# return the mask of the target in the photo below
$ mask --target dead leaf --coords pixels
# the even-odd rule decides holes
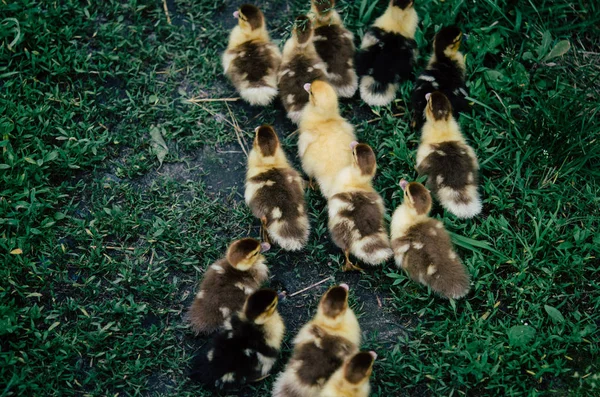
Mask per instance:
[[[10,250],[10,254],[15,255],[21,255],[23,253],[22,249],[18,248],[16,249],[15,249],[11,251]]]
[[[164,139],[160,128],[152,126],[150,130],[150,134],[152,139],[151,144],[151,150],[153,154],[155,154],[159,162],[159,169],[162,165],[164,159],[168,153],[169,149]]]

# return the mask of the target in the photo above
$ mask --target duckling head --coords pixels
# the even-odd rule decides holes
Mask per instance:
[[[452,57],[458,52],[463,36],[462,32],[458,27],[454,26],[449,26],[441,29],[436,35],[434,39],[434,51],[437,57],[439,58],[444,56],[448,57]]]
[[[374,351],[362,351],[357,353],[348,361],[346,363],[344,367],[344,378],[350,385],[359,386],[367,382],[372,372],[372,368],[377,355]]]
[[[442,93],[438,91],[434,91],[436,92],[426,94],[427,105],[425,109],[425,116],[427,120],[432,121],[448,121],[452,115],[452,106],[448,98]]]
[[[268,243],[261,243],[257,240],[250,238],[243,238],[232,243],[229,247],[226,256],[229,263],[238,270],[243,271],[247,271],[259,262],[264,261],[264,256],[260,254],[271,248]]]
[[[335,6],[335,0],[312,0],[312,6],[313,10],[317,12],[317,15],[326,15],[333,11]]]
[[[263,157],[273,157],[277,152],[280,146],[279,140],[277,135],[275,131],[272,126],[267,124],[263,124],[255,129],[255,134],[256,133],[253,145],[253,148]]]
[[[346,284],[340,284],[339,286],[335,286],[329,289],[321,298],[315,319],[317,322],[321,323],[330,328],[337,328],[344,322],[345,316],[348,311],[348,296],[349,286]]]
[[[404,202],[414,215],[428,215],[432,206],[432,199],[429,190],[427,189],[421,184],[417,182],[408,182],[405,180],[401,180],[400,185],[404,192]]]
[[[248,297],[243,308],[243,313],[248,320],[257,324],[263,324],[270,319],[272,315],[276,312],[278,303],[278,297],[276,291],[269,289],[260,289]]]
[[[412,7],[414,3],[414,1],[412,0],[391,0],[391,6],[400,8],[400,9],[404,10]]]
[[[354,141],[349,145],[353,153],[354,165],[358,170],[360,174],[360,177],[370,181],[374,177],[377,167],[375,154],[370,146],[366,144]]]
[[[264,27],[264,16],[258,7],[248,4],[243,4],[238,10],[233,13],[233,16],[238,19],[238,24],[242,30],[246,32],[250,32]]]
[[[309,100],[311,105],[320,113],[326,116],[337,115],[339,114],[338,103],[338,97],[333,87],[327,82],[319,80],[315,80],[314,82],[305,84],[304,88],[309,94]]]
[[[310,42],[313,35],[312,23],[309,17],[305,15],[301,15],[296,18],[293,33],[295,37],[298,44],[302,46],[306,45]]]

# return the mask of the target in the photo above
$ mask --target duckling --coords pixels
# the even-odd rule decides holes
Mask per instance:
[[[357,353],[353,356],[346,360],[343,366],[335,372],[326,384],[320,397],[367,397],[370,393],[370,388],[369,378],[372,372],[372,368],[374,361],[377,357],[376,353],[372,351],[362,351]]]
[[[277,46],[272,43],[266,28],[264,16],[260,9],[252,5],[244,4],[233,14],[238,20],[238,24],[231,32],[227,49],[223,55],[222,61],[224,71],[238,91],[241,97],[252,105],[266,106],[277,96],[277,73],[281,60],[281,54]]]
[[[313,40],[317,53],[324,62],[326,66],[326,72],[327,78],[333,86],[340,97],[351,98],[355,93],[358,87],[358,78],[354,69],[354,62],[355,48],[353,40],[354,38],[353,34],[345,28],[340,16],[335,9],[335,0],[311,0],[311,13],[314,17],[315,25],[315,30]]]
[[[227,388],[263,379],[268,375],[279,354],[285,330],[285,326],[282,319],[277,310],[278,297],[275,291],[267,289],[262,289],[255,292],[247,298],[242,310],[227,320],[223,329],[194,357],[189,374],[190,378],[209,387]]]
[[[437,91],[444,93],[449,99],[454,110],[454,117],[458,118],[459,113],[467,110],[469,106],[466,96],[468,96],[465,80],[465,57],[459,50],[463,35],[459,28],[455,26],[450,26],[441,29],[434,38],[433,53],[426,68],[418,77],[412,93],[413,119],[412,125],[418,132],[424,123],[424,110],[426,106],[425,94]]]
[[[445,95],[439,92],[426,94],[427,104],[425,112],[427,120],[422,129],[421,140],[417,153],[417,170],[420,175],[428,175],[427,186],[447,210],[460,218],[470,218],[480,213],[482,208],[482,204],[477,189],[479,165],[474,151],[467,143],[461,132],[460,127],[453,116],[451,103]]]
[[[307,83],[303,86],[309,94],[309,100],[302,113],[299,128],[300,132],[298,142],[298,149],[304,171],[311,179],[315,178],[324,197],[328,198],[331,194],[330,190],[339,172],[347,166],[352,164],[352,152],[349,146],[351,142],[356,140],[354,129],[339,113],[337,96],[332,86],[326,82],[318,80],[311,84]]]
[[[295,25],[291,37],[284,46],[282,64],[279,70],[278,77],[279,77],[278,86],[283,104],[287,112],[287,117],[295,123],[299,123],[301,112],[304,106],[309,100],[309,96],[303,87],[307,81],[322,80],[326,80],[325,69],[325,65],[317,53],[312,39],[313,35],[312,23],[308,17],[303,15],[296,18]]]
[[[197,334],[214,332],[222,326],[227,318],[237,311],[242,308],[247,296],[255,292],[268,277],[268,269],[265,263],[265,257],[260,253],[269,250],[270,245],[251,238],[243,238],[232,243],[227,250],[226,257],[217,261],[208,268],[201,283],[199,291],[189,309],[187,316],[192,328]]]
[[[261,220],[263,232],[263,241],[269,241],[268,236],[284,249],[294,251],[302,249],[308,240],[309,232],[309,224],[304,197],[304,181],[297,171],[291,167],[281,146],[276,133],[270,125],[263,125],[257,128],[253,146],[248,158],[248,167],[246,179],[245,201],[251,209],[254,216]]]
[[[273,397],[308,397],[319,396],[327,381],[343,364],[346,358],[357,352],[361,339],[360,327],[355,315],[348,305],[348,294],[349,288],[347,284],[341,284],[329,289],[323,296],[320,301],[317,313],[313,319],[303,326],[294,340],[294,350],[284,372],[279,376],[274,385]]]
[[[449,236],[442,223],[428,216],[431,209],[432,201],[429,191],[420,183],[401,180],[400,185],[404,192],[404,202],[394,212],[391,225],[391,239],[397,266],[404,269],[413,280],[428,286],[434,291],[447,298],[459,299],[469,293],[469,274],[454,250]]]
[[[346,261],[342,271],[361,270],[358,266],[352,264],[349,258],[349,252],[367,264],[376,265],[387,261],[393,254],[387,232],[384,225],[384,204],[382,199],[372,186],[372,180],[376,171],[376,157],[370,146],[356,142],[349,144],[353,154],[353,163],[342,170],[338,175],[332,190],[332,195],[328,201],[329,223],[329,229],[333,240],[344,252]]]
[[[418,16],[413,6],[413,0],[391,0],[388,7],[383,15],[376,19],[373,25],[367,32],[363,38],[356,62],[357,73],[360,79],[360,94],[362,99],[371,106],[384,106],[392,102],[396,96],[399,81],[411,79],[413,66],[416,58],[416,42],[414,38],[418,22]]]

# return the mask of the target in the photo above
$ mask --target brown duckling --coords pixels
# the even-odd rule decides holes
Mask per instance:
[[[376,160],[374,152],[369,145],[353,142],[350,146],[353,152],[353,163],[339,173],[331,190],[332,195],[328,201],[329,222],[328,226],[333,240],[344,252],[346,261],[343,270],[361,270],[360,267],[354,265],[349,258],[350,253],[366,263],[372,265],[380,264],[388,260],[393,254],[391,249],[387,231],[384,224],[384,204],[382,199],[372,186],[372,180],[376,172]]]
[[[284,45],[282,63],[278,75],[278,86],[282,102],[287,112],[287,117],[295,123],[299,123],[301,112],[304,107],[309,100],[309,95],[304,88],[304,84],[316,80],[326,80],[325,65],[317,53],[312,39],[314,31],[310,19],[304,15],[296,18],[295,24],[291,37]]]
[[[319,396],[328,380],[343,364],[346,358],[357,352],[361,339],[360,327],[355,315],[348,305],[348,285],[343,284],[330,288],[321,299],[316,315],[312,320],[303,326],[294,340],[294,352],[288,363],[284,372],[280,374],[274,385],[273,397],[308,397]]]
[[[265,262],[265,257],[260,253],[270,249],[269,244],[260,242],[251,238],[243,238],[232,243],[229,247],[225,258],[219,260],[210,266],[205,273],[198,292],[188,311],[187,316],[193,330],[197,333],[210,333],[218,330],[231,315],[241,309],[247,297],[256,291],[268,277],[268,269]]]
[[[320,397],[368,397],[371,389],[369,379],[372,372],[372,368],[374,361],[377,357],[376,353],[372,351],[361,351],[346,360],[343,366],[335,372],[326,384]]]
[[[263,231],[263,241],[269,241],[268,236],[284,249],[294,251],[302,249],[308,240],[309,232],[309,223],[304,196],[304,181],[297,171],[291,167],[281,146],[276,133],[270,125],[264,125],[257,128],[253,148],[249,154],[246,181],[245,200],[251,209],[254,216],[261,220]]]
[[[234,17],[238,19],[238,24],[231,32],[227,49],[223,55],[222,60],[224,72],[231,81],[243,99],[253,105],[265,106],[272,102],[277,95],[277,73],[281,60],[281,54],[277,46],[272,43],[268,34],[263,13],[255,6],[248,4],[244,4],[234,13]]]
[[[353,41],[354,37],[352,33],[345,28],[341,18],[335,8],[335,0],[311,0],[311,13],[314,17],[315,30],[313,40],[317,53],[324,62],[326,66],[326,74],[329,81],[333,86],[340,97],[349,98],[354,95],[358,87],[358,78],[354,68],[355,45]]]
[[[469,292],[469,274],[454,250],[449,236],[442,223],[428,216],[431,209],[432,201],[429,191],[420,183],[401,180],[400,185],[404,191],[404,201],[394,212],[391,225],[391,239],[397,266],[404,269],[413,280],[428,286],[434,291],[447,298],[459,299]]]
[[[437,91],[427,95],[426,120],[421,132],[421,141],[417,153],[417,170],[420,175],[427,175],[427,186],[441,203],[444,208],[460,218],[470,218],[480,213],[482,209],[482,204],[477,190],[479,165],[474,151],[467,143],[452,113],[451,103],[445,95]]]

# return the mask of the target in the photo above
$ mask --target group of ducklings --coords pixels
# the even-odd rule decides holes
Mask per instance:
[[[234,241],[229,247],[225,257],[211,265],[205,274],[197,294],[188,312],[188,319],[194,331],[199,334],[216,333],[210,342],[201,348],[194,357],[189,374],[192,380],[197,381],[210,388],[228,388],[251,382],[256,382],[268,376],[279,355],[285,331],[285,325],[277,310],[278,296],[276,291],[259,287],[268,279],[268,271],[263,254],[269,245],[250,238]],[[369,379],[377,353],[359,350],[361,342],[361,331],[357,318],[348,304],[349,285],[341,284],[330,288],[322,297],[314,318],[303,326],[294,340],[294,351],[286,368],[275,381],[273,392],[273,397],[335,397],[346,396],[367,397],[370,390]]]
[[[344,271],[363,270],[350,260],[350,254],[369,265],[379,265],[394,257],[396,265],[406,271],[410,278],[427,286],[444,297],[458,299],[469,293],[469,274],[456,253],[442,222],[430,217],[432,193],[446,210],[460,218],[472,218],[483,209],[477,188],[479,166],[474,150],[468,145],[457,122],[459,113],[468,109],[464,57],[459,49],[464,34],[455,26],[442,28],[436,35],[428,65],[415,82],[412,98],[413,116],[412,127],[422,135],[415,162],[418,174],[427,176],[426,187],[416,182],[399,181],[404,195],[403,203],[393,213],[389,235],[384,222],[385,204],[372,183],[378,165],[371,146],[357,141],[353,126],[340,115],[338,97],[352,97],[358,89],[363,100],[371,106],[384,106],[394,101],[400,82],[411,78],[416,58],[415,32],[419,20],[411,0],[390,0],[389,6],[365,34],[357,53],[351,32],[346,30],[332,0],[312,0],[310,15],[297,17],[291,38],[284,45],[283,56],[269,38],[264,16],[256,6],[244,4],[234,14],[239,24],[232,30],[223,59],[223,68],[243,99],[254,105],[268,105],[279,95],[290,119],[299,125],[298,153],[310,186],[317,185],[328,204],[328,226],[333,242],[345,253]],[[278,293],[261,287],[269,275],[262,252],[275,243],[285,250],[300,251],[308,241],[310,228],[304,194],[306,182],[291,165],[273,128],[267,124],[257,127],[249,156],[244,197],[254,216],[261,221],[261,242],[250,238],[234,241],[224,258],[209,267],[187,316],[197,333],[218,332],[213,339],[194,359],[191,377],[213,387],[256,381],[266,377],[277,359],[285,328],[277,311]],[[348,303],[348,286],[344,284],[329,289],[321,299],[316,315],[294,338],[294,352],[284,372],[276,380],[272,394],[277,397],[367,396],[375,352],[360,352],[360,327]]]

